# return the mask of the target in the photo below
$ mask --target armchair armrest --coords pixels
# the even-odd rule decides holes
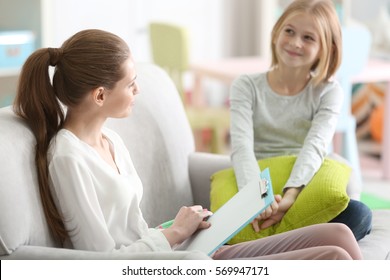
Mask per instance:
[[[210,208],[210,178],[212,174],[220,170],[231,167],[230,157],[227,155],[222,155],[207,153],[202,153],[196,152],[189,155],[189,174],[194,201],[194,204],[198,204],[203,206],[205,208]]]
[[[11,254],[1,256],[0,259],[6,260],[10,260],[14,259],[19,260],[191,260],[195,259],[206,260],[211,259],[205,254],[198,251],[178,251],[134,253],[114,252],[100,252],[76,250],[72,249],[59,248],[35,246],[21,246]]]

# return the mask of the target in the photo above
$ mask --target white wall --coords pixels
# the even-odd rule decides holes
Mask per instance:
[[[390,8],[390,1],[388,0],[369,0],[371,1],[363,0],[348,0],[351,1],[351,15],[354,19],[365,22],[368,21],[374,20],[379,14],[380,9],[387,8],[385,7]]]
[[[223,7],[223,0],[163,0],[85,0],[81,1],[77,0],[43,0],[46,2],[44,14],[46,33],[43,44],[58,46],[67,38],[79,30],[89,28],[98,28],[116,33],[127,41],[137,61],[151,61],[148,32],[148,24],[152,21],[165,21],[180,24],[188,28],[191,38],[191,59],[201,59],[218,58],[224,53],[222,41],[223,35],[222,25]]]
[[[134,26],[134,19],[130,16],[131,6],[134,1],[118,0],[113,0],[109,1],[103,0],[85,0],[81,1],[75,0],[69,0],[65,1],[59,0],[44,0],[45,5],[43,5],[44,11],[43,24],[44,31],[43,46],[50,46],[59,47],[62,43],[65,40],[75,33],[83,29],[94,28],[106,30],[117,34],[129,42],[133,33],[132,26]]]
[[[80,30],[88,28],[98,28],[112,32],[120,36],[127,41],[137,62],[145,61],[152,62],[149,40],[148,26],[151,21],[163,21],[182,25],[188,29],[190,37],[190,61],[206,61],[212,59],[217,59],[225,55],[229,44],[225,39],[227,30],[225,26],[228,1],[224,0],[123,0],[65,0],[41,0],[44,2],[43,9],[44,46],[60,46],[64,40]],[[206,98],[210,104],[220,105],[227,96],[227,88],[212,81],[206,84]],[[192,76],[189,72],[185,77],[186,88],[192,88]]]

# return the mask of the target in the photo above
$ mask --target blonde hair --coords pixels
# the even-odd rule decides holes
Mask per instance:
[[[277,66],[279,62],[274,43],[282,30],[287,20],[296,15],[304,13],[312,16],[319,33],[321,46],[319,59],[313,64],[311,69],[314,74],[313,81],[314,85],[318,85],[320,83],[328,80],[335,74],[341,63],[342,55],[342,39],[341,28],[337,13],[331,0],[295,0],[287,7],[274,26],[271,35],[272,67]]]

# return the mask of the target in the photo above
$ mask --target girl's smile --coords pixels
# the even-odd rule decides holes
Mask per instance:
[[[276,38],[275,43],[278,55],[280,59],[280,64],[291,67],[299,67],[310,68],[318,59],[321,47],[318,32],[314,21],[310,15],[302,14],[297,14],[286,21],[286,22],[278,37]]]

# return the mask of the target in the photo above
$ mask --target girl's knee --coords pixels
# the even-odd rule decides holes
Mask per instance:
[[[351,260],[353,259],[347,251],[341,247],[335,246],[325,246],[324,249],[324,259],[329,260]]]
[[[356,239],[354,233],[351,229],[350,227],[343,223],[330,223],[328,224],[332,226],[328,229],[328,240],[329,244],[333,244],[337,245],[344,244],[346,241],[351,240],[355,241]]]
[[[339,237],[341,240],[345,240],[345,238],[349,238],[353,237],[354,239],[354,235],[352,231],[346,224],[342,223],[332,223],[333,227],[332,231],[333,231],[335,236]]]

